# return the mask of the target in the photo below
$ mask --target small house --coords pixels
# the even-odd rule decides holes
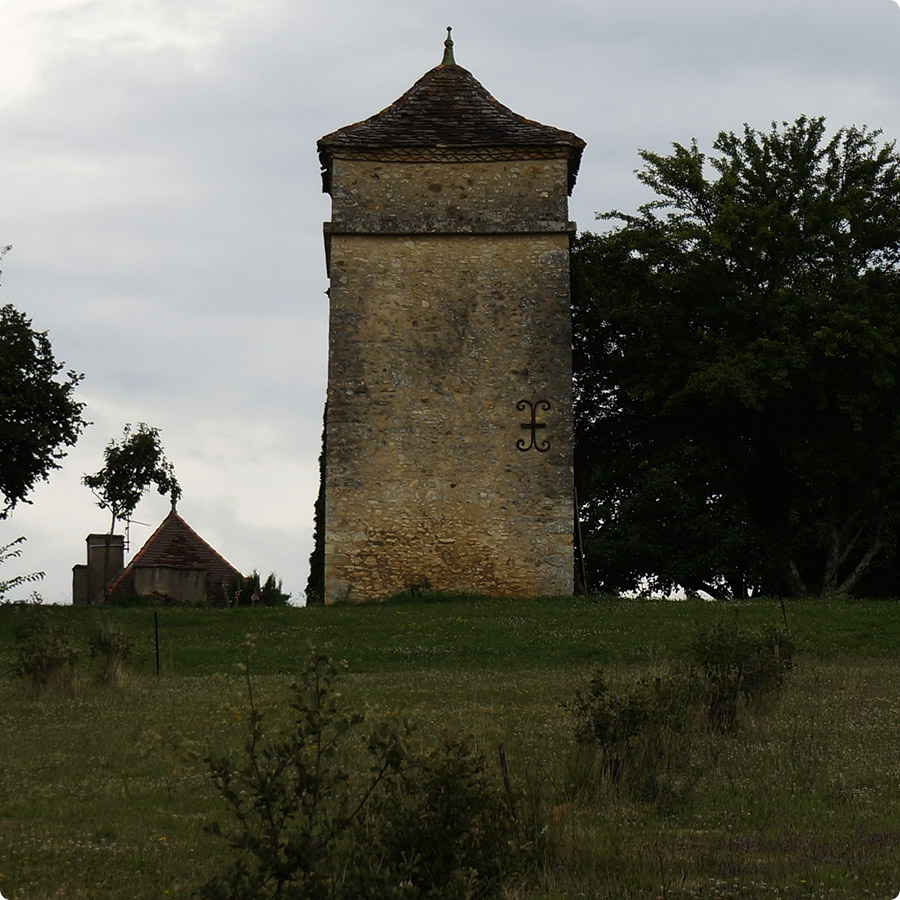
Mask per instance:
[[[174,507],[127,565],[123,566],[123,540],[121,535],[89,535],[87,539],[88,549],[88,564],[73,567],[73,604],[83,604],[102,601],[104,594],[103,583],[107,584],[106,595],[137,595],[162,601],[188,605],[225,605],[229,582],[242,574],[195,532],[177,512]]]

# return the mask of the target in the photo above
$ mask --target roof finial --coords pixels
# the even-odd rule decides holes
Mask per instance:
[[[452,29],[449,25],[447,28],[447,38],[444,43],[445,48],[442,63],[442,65],[455,65],[455,61],[453,51],[453,42],[451,38],[451,33]]]

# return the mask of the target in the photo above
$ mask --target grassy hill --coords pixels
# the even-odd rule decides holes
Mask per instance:
[[[349,666],[343,689],[349,703],[374,718],[386,714],[412,717],[423,741],[461,734],[482,754],[498,780],[497,745],[505,744],[514,796],[541,833],[533,869],[509,888],[509,897],[712,897],[894,897],[900,885],[900,602],[841,601],[712,603],[569,599],[506,601],[465,598],[366,606],[299,609],[158,610],[160,675],[156,674],[154,610],[56,607],[39,610],[70,633],[81,652],[84,680],[77,695],[28,695],[10,670],[15,654],[14,627],[33,611],[19,606],[0,607],[0,891],[7,899],[187,897],[230,859],[222,841],[204,832],[204,825],[226,813],[202,766],[183,748],[239,749],[246,738],[245,682],[237,668],[248,633],[254,635],[253,686],[271,721],[287,721],[288,685],[312,653],[325,653]],[[566,704],[599,666],[623,689],[640,675],[664,675],[685,661],[696,634],[723,620],[754,628],[783,624],[784,616],[801,650],[782,696],[766,709],[748,709],[734,734],[698,737],[693,789],[675,804],[644,803],[598,784],[586,791]],[[92,683],[87,637],[101,623],[118,625],[136,642],[131,675],[121,688]]]

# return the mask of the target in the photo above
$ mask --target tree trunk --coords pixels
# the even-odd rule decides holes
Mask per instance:
[[[770,557],[775,567],[782,584],[790,596],[799,597],[808,595],[808,590],[799,572],[790,547],[779,546],[770,551]]]
[[[867,515],[864,510],[868,504],[864,502],[845,522],[843,529],[837,529],[833,515],[829,513],[829,544],[826,555],[826,564],[822,584],[821,596],[850,594],[871,568],[872,563],[883,547],[882,534],[886,506],[886,502],[882,497],[877,504],[877,510]],[[839,581],[842,566],[846,563],[860,543],[864,533],[873,525],[875,529],[868,547],[860,560],[846,576]],[[852,526],[854,530],[852,536],[846,537]]]
[[[883,503],[877,519],[874,536],[869,548],[857,565],[837,588],[836,593],[842,595],[851,593],[868,572],[874,560],[883,547],[882,535],[886,504]]]

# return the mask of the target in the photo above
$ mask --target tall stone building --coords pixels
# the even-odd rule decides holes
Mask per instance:
[[[584,144],[576,135],[523,118],[497,102],[469,71],[455,63],[449,31],[443,60],[383,112],[327,135],[318,142],[325,191],[332,196],[332,218],[324,227],[330,286],[330,332],[326,430],[324,544],[325,602],[378,598],[414,585],[508,596],[571,594],[573,585],[573,501],[569,252],[575,223],[568,221],[567,198],[574,184]]]

